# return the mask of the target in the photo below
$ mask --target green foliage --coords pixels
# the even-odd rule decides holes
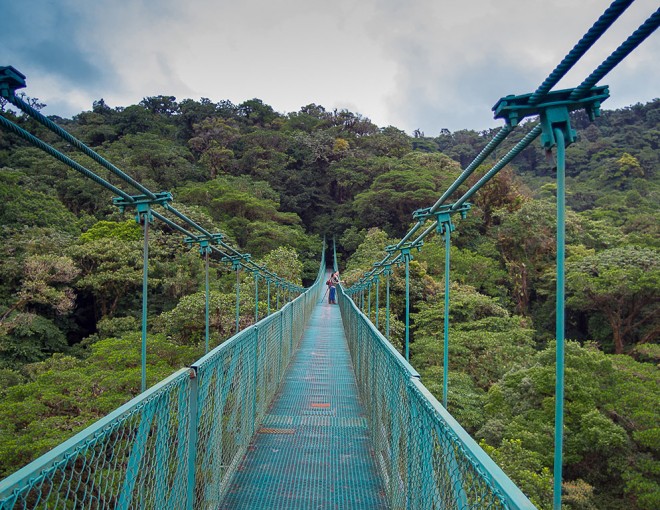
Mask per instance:
[[[117,339],[127,333],[134,332],[140,329],[140,321],[135,317],[106,317],[97,322],[98,334],[101,339],[116,337]]]
[[[268,253],[260,262],[272,272],[284,279],[297,285],[302,285],[303,264],[296,250],[288,247],[281,246]]]
[[[196,179],[197,173],[191,163],[192,156],[186,148],[171,143],[170,139],[151,133],[140,133],[136,134],[129,134],[114,142],[100,153],[120,168],[130,169],[130,175],[144,184],[157,190],[174,188],[181,180]]]
[[[503,440],[501,445],[496,448],[483,441],[480,443],[486,452],[509,476],[537,507],[542,510],[551,510],[552,488],[553,481],[551,470],[543,465],[542,457],[538,453],[525,449],[519,439]],[[567,508],[580,508],[570,506]]]
[[[476,386],[486,390],[509,371],[534,354],[533,341],[533,331],[526,327],[525,321],[520,317],[510,317],[507,311],[496,303],[494,299],[479,293],[469,287],[453,285],[451,290],[449,344],[449,361],[451,369],[469,375]],[[415,325],[412,361],[414,366],[421,371],[430,366],[443,367],[443,330],[444,300],[432,303],[423,303],[418,306],[419,311],[412,316]]]
[[[5,226],[18,228],[27,227],[53,227],[62,231],[72,233],[76,231],[76,217],[72,214],[61,204],[57,198],[38,191],[34,191],[23,186],[24,175],[17,171],[10,171],[4,169],[0,174],[0,224]]]
[[[367,227],[378,226],[393,234],[399,235],[403,233],[402,227],[406,227],[412,219],[411,215],[413,210],[433,204],[440,193],[458,176],[460,169],[448,158],[440,154],[410,153],[400,160],[391,161],[391,169],[375,178],[368,191],[361,193],[355,197],[354,206],[361,225]]]
[[[39,315],[31,313],[17,313],[4,323],[0,329],[0,368],[12,368],[42,360],[51,354],[68,350],[67,341],[62,331],[57,327],[53,321]]]
[[[80,236],[80,240],[84,243],[96,241],[100,239],[107,238],[117,239],[123,241],[137,241],[142,239],[142,230],[135,220],[127,220],[123,222],[116,222],[103,220],[98,222]]]
[[[390,244],[390,240],[385,232],[377,228],[371,228],[366,233],[356,250],[347,263],[346,270],[342,276],[345,281],[347,286],[351,285],[361,277],[363,273],[371,269],[372,264],[383,259],[388,254],[384,251],[384,247]]]
[[[416,130],[413,138],[393,127],[379,128],[361,115],[311,104],[284,116],[257,98],[235,106],[230,101],[182,100],[167,95],[144,98],[138,105],[110,109],[101,98],[91,111],[60,122],[154,191],[173,190],[177,208],[210,231],[227,234],[227,240],[283,276],[308,283],[316,274],[321,235],[337,237],[341,260],[354,252],[341,277],[350,284],[385,256],[383,248],[409,229],[414,208],[431,206],[448,185],[493,136],[493,131],[443,131],[433,139]],[[0,457],[4,471],[16,467],[131,397],[139,388],[138,316],[142,270],[142,232],[132,219],[119,219],[108,191],[10,135],[0,134],[0,307],[4,316],[0,341]],[[583,341],[594,339],[606,349],[627,351],[639,361],[569,344],[564,502],[568,508],[621,510],[656,509],[658,502],[657,268],[641,262],[656,259],[660,241],[659,185],[660,100],[603,114],[593,125],[581,114],[572,114],[572,123],[582,137],[567,149],[568,242],[568,334]],[[463,424],[487,442],[486,447],[541,508],[548,505],[554,378],[552,344],[547,344],[554,336],[555,174],[538,145],[533,143],[470,200],[474,206],[452,236],[449,409]],[[203,352],[203,261],[196,249],[183,246],[179,234],[156,222],[150,230],[149,324],[163,333],[149,336],[151,383]],[[441,394],[444,243],[432,235],[411,263],[412,360],[432,392]],[[233,332],[235,275],[211,260],[213,346]],[[403,338],[404,280],[401,266],[391,276],[391,342],[401,351]],[[241,274],[243,325],[254,320],[254,278]],[[517,142],[531,125],[514,131],[497,151],[500,156]],[[260,315],[267,310],[265,282],[260,281]],[[379,326],[383,331],[385,285],[381,285]],[[463,187],[474,182],[490,164],[488,160]],[[90,166],[107,179],[108,173],[91,162]],[[54,142],[58,149],[69,151],[65,143]]]
[[[604,508],[606,503],[622,497],[624,492],[630,495],[634,493],[651,497],[658,481],[658,474],[645,451],[649,447],[643,442],[648,438],[653,441],[653,431],[636,437],[635,430],[653,430],[660,420],[660,415],[653,403],[658,397],[658,369],[623,356],[611,357],[591,347],[585,348],[569,341],[566,354],[565,443],[565,471],[569,480],[578,477],[599,490],[594,496],[596,508]],[[490,445],[498,446],[505,439],[520,440],[523,448],[541,454],[543,466],[550,468],[552,464],[552,427],[554,411],[554,344],[528,360],[525,366],[509,372],[488,391],[485,408],[488,421],[476,435],[486,438]],[[641,492],[636,483],[644,475],[649,482]]]
[[[205,340],[205,293],[197,293],[183,297],[174,309],[159,316],[155,324],[156,331],[166,333],[177,345],[194,346],[204,345]],[[211,292],[209,304],[209,320],[210,336],[209,343],[211,347],[215,347],[235,333],[235,295]],[[243,312],[254,309],[254,299],[252,299],[251,306],[248,300],[242,301]],[[244,326],[253,321],[254,314],[252,311],[252,318],[243,313],[241,317]]]
[[[76,283],[77,288],[90,293],[94,295],[100,317],[110,316],[116,313],[122,300],[136,292],[142,284],[142,244],[138,241],[127,241],[105,237],[78,245],[72,246],[69,251],[70,255],[76,259],[82,270],[81,278]],[[152,277],[149,281],[153,286],[156,283]]]
[[[480,292],[493,297],[505,298],[508,293],[505,286],[508,280],[506,271],[500,267],[500,261],[492,257],[482,255],[468,248],[462,249],[452,245],[450,252],[450,276],[453,281],[476,288]],[[436,236],[425,242],[423,249],[416,257],[418,261],[426,263],[430,275],[440,277],[444,276],[445,251],[442,237]]]
[[[589,310],[598,312],[605,318],[611,329],[615,353],[623,354],[625,346],[630,344],[656,342],[660,333],[660,328],[657,323],[660,310],[660,256],[656,250],[627,246],[603,251],[580,259],[567,265],[567,288],[570,295],[566,305],[579,310]]]
[[[45,361],[25,368],[30,380],[23,384],[15,384],[3,391],[3,404],[0,409],[0,476],[4,477],[15,470],[16,466],[23,465],[52,448],[137,395],[140,390],[140,345],[139,332],[121,337],[102,340],[91,346],[91,355],[84,361],[63,355],[56,355]],[[173,343],[161,335],[150,335],[148,342],[147,370],[149,386],[153,384],[194,360],[200,351]]]

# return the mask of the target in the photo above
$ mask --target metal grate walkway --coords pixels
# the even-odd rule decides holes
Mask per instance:
[[[303,336],[301,344],[290,365],[282,386],[239,468],[221,508],[226,509],[370,509],[387,508],[382,481],[376,467],[363,408],[359,400],[355,378],[340,316],[339,306],[327,304],[327,298],[316,306]]]

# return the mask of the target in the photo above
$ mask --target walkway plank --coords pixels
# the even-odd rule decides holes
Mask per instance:
[[[300,348],[291,362],[283,384],[240,466],[221,508],[227,509],[385,509],[384,488],[375,463],[363,407],[359,400],[356,383],[338,306],[328,304],[327,300],[316,306],[304,333]]]

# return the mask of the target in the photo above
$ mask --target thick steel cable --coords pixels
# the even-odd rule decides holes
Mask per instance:
[[[128,194],[116,187],[99,176],[78,163],[17,125],[0,115],[0,125],[33,145],[37,147],[68,166],[130,202],[135,200]]]
[[[172,228],[185,235],[191,238],[195,241],[199,241],[201,239],[196,235],[177,224],[167,218],[156,211],[152,211],[152,215],[166,224]]]
[[[152,192],[104,158],[49,119],[18,97],[12,94],[8,99],[14,105],[65,140],[70,143],[92,159],[147,196],[152,199],[157,198]]]
[[[182,213],[180,212],[174,207],[166,203],[164,206],[165,209],[169,211],[183,221],[203,234],[210,238],[212,234]]]
[[[497,147],[513,130],[514,128],[506,124],[474,159],[454,182],[443,194],[434,205],[430,208],[430,212],[435,212],[451,195]],[[396,245],[397,248],[404,244],[409,239],[423,226],[424,222],[418,221]],[[391,255],[389,253],[379,264],[386,264]],[[422,236],[422,240],[429,233],[427,232]]]
[[[573,66],[593,45],[635,0],[615,0],[587,32],[582,38],[564,58],[531,96],[529,100],[529,105],[537,104],[543,96],[547,94],[565,75]]]
[[[635,0],[615,0],[532,95],[529,104],[534,104],[552,88]],[[660,8],[571,94],[571,99],[576,99],[594,85],[621,61],[657,28],[660,23]],[[514,128],[506,124],[443,194],[429,210],[434,213],[456,190],[507,136]],[[469,190],[451,209],[455,210],[462,204],[534,140],[542,131],[538,125]],[[399,247],[416,233],[423,224],[419,222],[395,245]],[[391,258],[389,253],[379,264],[385,264]],[[429,232],[425,233],[417,239],[423,239]]]
[[[542,131],[541,125],[537,125],[521,140],[495,165],[456,202],[452,206],[452,211],[455,211],[465,202],[488,181],[540,135]]]
[[[495,165],[452,206],[452,211],[456,210],[497,173],[513,159],[533,141],[539,136],[542,130],[541,126],[537,125],[521,140]],[[413,246],[417,245],[436,228],[438,223],[436,219],[432,224],[428,227],[411,243]],[[419,221],[396,246],[399,247],[415,233],[424,223]],[[400,255],[390,261],[392,254],[388,254],[378,265],[393,264],[400,259]],[[373,273],[374,276],[382,273],[384,269],[381,268]]]
[[[513,130],[515,128],[508,125],[501,128],[493,139],[482,150],[466,168],[456,180],[450,186],[430,209],[431,213],[435,212],[454,192],[474,171]]]
[[[636,48],[660,26],[660,7],[625,41],[599,66],[577,87],[573,91],[569,97],[571,99],[579,99],[583,96],[629,54]]]

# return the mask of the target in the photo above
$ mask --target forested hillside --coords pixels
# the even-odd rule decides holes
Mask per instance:
[[[492,137],[494,132],[445,131],[433,138],[416,131],[412,137],[394,127],[380,128],[361,115],[311,104],[294,113],[280,114],[257,98],[240,104],[157,96],[124,108],[111,108],[102,99],[72,119],[52,119],[154,191],[172,191],[177,208],[213,232],[224,232],[232,244],[290,280],[308,283],[316,274],[322,236],[335,237],[346,282],[356,281],[409,227],[414,209],[431,205]],[[108,191],[6,132],[0,130],[0,477],[8,474],[137,394],[140,386],[139,322],[142,274],[142,232],[130,215],[119,214]],[[660,507],[660,346],[660,237],[659,232],[660,100],[605,113],[592,124],[579,113],[572,118],[581,139],[567,149],[568,240],[565,506],[572,509],[650,510]],[[469,217],[458,221],[452,254],[449,410],[540,508],[550,508],[554,403],[554,175],[552,163],[535,143],[475,196]],[[149,385],[197,358],[204,350],[204,278],[202,257],[166,225],[155,223],[150,241]],[[411,361],[431,391],[441,394],[444,243],[433,237],[411,263],[412,334]],[[212,266],[212,345],[217,345],[233,334],[235,274],[217,260]],[[393,275],[393,343],[400,349],[404,301],[402,272]],[[73,150],[32,121],[6,110],[3,114],[68,154]],[[242,321],[252,323],[255,306],[250,277],[243,274]],[[529,131],[530,123],[513,134],[499,156]],[[101,175],[108,175],[94,162],[78,158]]]

